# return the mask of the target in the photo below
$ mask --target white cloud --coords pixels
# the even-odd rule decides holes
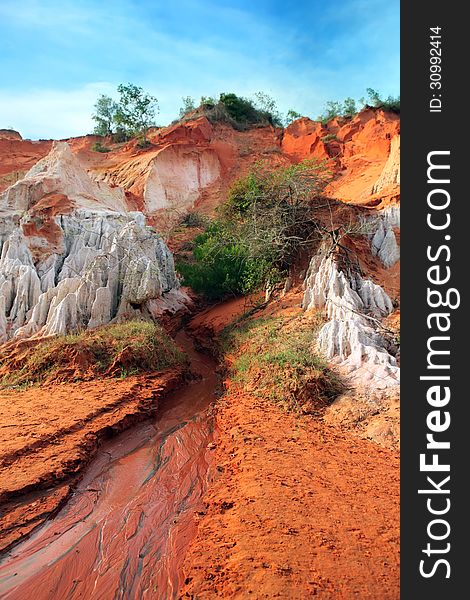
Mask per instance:
[[[58,139],[83,135],[93,132],[94,123],[91,117],[97,97],[101,94],[106,94],[116,98],[116,86],[108,82],[94,82],[78,88],[68,90],[42,89],[27,91],[0,91],[0,128],[12,127],[20,132],[24,138],[37,139]],[[253,76],[235,85],[228,77],[226,81],[218,80],[215,89],[213,80],[209,88],[209,80],[190,85],[191,89],[186,88],[184,82],[158,89],[144,85],[145,90],[158,96],[160,112],[156,119],[158,124],[165,125],[177,117],[182,97],[191,94],[198,100],[201,95],[216,95],[224,91],[233,91],[244,96],[251,96],[257,91],[264,90],[275,98],[281,111],[286,112],[290,107],[307,114],[312,105],[321,106],[326,98],[320,93],[314,90],[312,85],[294,85],[294,81],[274,87],[268,78],[261,80]]]
[[[107,83],[91,83],[77,89],[63,90],[42,89],[23,92],[9,92],[1,91],[0,96],[0,110],[1,120],[0,127],[12,127],[20,132],[26,138],[36,139],[45,138],[57,139],[67,137],[83,135],[91,132],[94,126],[91,116],[96,99],[102,93],[111,93],[115,87]]]
[[[11,126],[30,138],[56,138],[82,135],[91,131],[94,125],[91,116],[96,98],[102,93],[116,97],[116,84],[132,81],[158,98],[161,111],[157,118],[159,124],[166,124],[177,116],[182,96],[218,95],[222,91],[249,96],[260,89],[274,96],[282,113],[291,108],[314,118],[322,111],[326,100],[341,100],[346,96],[363,97],[366,87],[373,87],[384,94],[393,93],[398,77],[398,58],[396,44],[385,43],[396,19],[396,0],[392,0],[389,10],[377,10],[384,5],[383,0],[353,0],[323,7],[320,18],[304,22],[299,40],[299,28],[277,21],[254,19],[252,11],[232,7],[216,1],[178,0],[177,5],[116,0],[110,5],[89,0],[25,0],[19,4],[13,0],[0,0],[0,32],[4,23],[23,40],[37,40],[32,33],[40,34],[40,42],[29,51],[27,42],[17,51],[7,53],[0,90],[0,127]],[[324,30],[334,30],[332,35],[325,40]],[[147,4],[153,4],[150,14],[146,9]],[[30,60],[35,52],[37,61]]]

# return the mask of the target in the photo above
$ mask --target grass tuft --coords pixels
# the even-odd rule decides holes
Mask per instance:
[[[322,321],[314,322],[310,321],[302,322],[297,319],[268,317],[241,321],[224,329],[220,337],[220,351],[229,358],[231,378],[248,392],[256,396],[274,401],[288,410],[304,413],[315,414],[329,404],[342,391],[342,384],[334,372],[329,369],[326,362],[315,350],[315,340]]]
[[[139,321],[128,321],[68,335],[36,340],[28,340],[4,347],[0,353],[0,387],[10,387],[21,388],[47,381],[68,381],[87,380],[99,376],[124,377],[148,371],[159,371],[182,363],[186,360],[184,355],[162,328],[154,323]]]

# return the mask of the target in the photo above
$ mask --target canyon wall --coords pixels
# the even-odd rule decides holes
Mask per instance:
[[[351,119],[341,118],[333,119],[325,124],[305,118],[293,122],[285,131],[282,142],[282,151],[296,161],[308,158],[329,160],[334,166],[336,177],[327,190],[328,195],[349,203],[373,206],[385,201],[395,202],[399,193],[399,152],[400,116],[393,113],[372,109],[366,109]]]
[[[399,115],[368,108],[351,119],[334,119],[325,125],[302,117],[283,131],[269,126],[238,131],[223,123],[210,123],[204,116],[149,132],[151,146],[141,149],[135,139],[125,144],[110,144],[109,152],[94,152],[95,135],[60,142],[23,140],[14,132],[0,132],[0,191],[9,180],[12,184],[1,193],[0,330],[3,341],[12,336],[63,332],[79,326],[91,327],[134,312],[156,316],[164,310],[178,310],[188,299],[180,289],[169,250],[147,221],[161,231],[168,216],[173,224],[194,209],[211,214],[223,200],[231,183],[259,159],[274,165],[287,165],[306,158],[327,160],[335,175],[325,194],[362,208],[361,216],[368,245],[361,258],[376,257],[386,272],[392,270],[396,275],[399,262]],[[392,379],[396,375],[394,362],[380,362],[383,345],[371,331],[369,299],[378,297],[376,272],[350,280],[333,260],[323,261],[313,256],[305,285],[304,307],[333,307],[333,300],[343,306],[340,318],[336,312],[318,341],[330,358],[346,359],[345,349],[351,346],[349,363],[359,364],[355,347],[360,345],[367,363],[373,354]]]

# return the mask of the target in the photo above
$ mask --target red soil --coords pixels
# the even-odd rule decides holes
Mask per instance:
[[[268,127],[253,128],[246,131],[237,131],[223,123],[212,124],[204,117],[149,132],[150,147],[143,149],[139,148],[135,139],[125,144],[114,144],[111,139],[90,135],[66,140],[92,177],[125,188],[131,210],[145,210],[143,197],[152,162],[160,155],[165,157],[165,168],[170,170],[183,163],[188,154],[214,153],[220,166],[220,177],[202,189],[195,203],[196,210],[210,214],[219,205],[233,181],[245,173],[255,161],[263,160],[272,165],[287,164],[307,158],[327,159],[335,172],[335,181],[326,188],[330,196],[356,204],[375,205],[396,201],[400,193],[397,186],[377,194],[372,194],[372,188],[381,173],[389,155],[391,139],[400,132],[399,115],[367,108],[352,119],[334,119],[325,125],[306,118],[299,119],[284,130]],[[50,151],[53,142],[24,140],[10,136],[0,137],[0,191],[20,179],[31,166]],[[91,150],[96,140],[109,148],[109,152],[98,152]],[[160,222],[163,215],[157,215]]]
[[[181,592],[183,598],[306,598],[314,595],[324,599],[398,600],[399,594],[399,454],[311,417],[299,417],[283,411],[275,404],[250,395],[228,379],[226,396],[219,402],[216,419],[215,481],[205,497],[206,508],[200,515],[198,533],[183,564],[185,584]],[[207,339],[210,324],[215,320],[217,331],[243,311],[243,305],[235,300],[198,316],[192,325]],[[295,313],[298,309],[299,293],[291,293],[270,311]]]
[[[117,437],[102,444],[91,466],[87,468],[65,507],[21,544],[12,549],[0,562],[0,598],[29,598],[33,589],[35,599],[71,600],[81,598],[140,598],[165,599],[174,597],[181,584],[181,565],[186,549],[196,530],[193,513],[202,509],[201,498],[209,483],[208,470],[213,455],[211,405],[215,399],[216,377],[214,361],[210,357],[195,350],[192,339],[183,332],[178,332],[176,341],[190,357],[192,371],[196,376],[186,386],[171,393],[159,404],[157,418],[149,419]]]
[[[189,325],[190,329],[197,334],[200,341],[211,339],[220,332],[226,326],[233,322],[247,311],[254,306],[254,302],[262,296],[257,295],[252,297],[239,297],[230,299],[217,305],[208,307],[206,310],[200,312],[196,317],[192,319]]]
[[[23,177],[28,170],[39,160],[48,154],[52,147],[52,141],[36,141],[6,138],[0,137],[0,192],[8,187]]]
[[[399,463],[397,454],[306,418],[300,420],[279,410],[274,404],[251,397],[233,388],[216,415],[218,431],[216,457],[218,479],[205,498],[207,509],[199,524],[198,536],[186,558],[184,597],[201,598],[245,598],[252,594],[257,598],[305,598],[315,594],[320,598],[349,599],[399,599]]]
[[[385,199],[396,198],[400,195],[398,187],[374,196],[372,192],[372,187],[380,175],[390,152],[391,139],[400,133],[400,116],[379,110],[366,109],[351,119],[334,119],[325,125],[303,118],[292,123],[285,131],[282,142],[282,151],[296,161],[307,158],[331,159],[337,176],[327,189],[329,196],[355,204],[378,204]]]
[[[0,521],[0,551],[19,539],[47,518],[50,513],[57,509],[67,496],[75,477],[93,456],[101,439],[110,436],[155,413],[161,398],[178,384],[181,378],[181,371],[175,369],[161,374],[129,377],[125,379],[104,379],[85,382],[54,384],[31,388],[25,391],[0,391],[0,500],[2,507]]]
[[[206,496],[206,510],[200,516],[199,531],[185,562],[186,583],[182,592],[185,598],[229,598],[303,598],[313,595],[326,599],[396,600],[399,596],[398,569],[399,481],[398,454],[308,416],[299,418],[270,403],[241,392],[233,382],[226,381],[228,392],[217,411],[216,480]],[[0,532],[3,550],[42,522],[65,501],[80,469],[90,461],[100,439],[156,411],[158,399],[179,380],[179,373],[172,372],[157,378],[142,377],[59,384],[0,394],[0,498],[2,505]],[[262,157],[277,165],[313,156],[332,160],[337,176],[327,193],[350,202],[371,206],[396,201],[398,189],[373,196],[371,190],[387,159],[392,136],[399,132],[399,117],[367,110],[351,121],[331,121],[326,129],[306,119],[296,122],[283,133],[270,127],[238,132],[225,125],[212,126],[203,119],[151,133],[152,147],[140,151],[134,143],[112,146],[112,152],[102,154],[91,150],[95,137],[87,136],[69,141],[74,152],[95,177],[125,187],[131,208],[142,208],[142,196],[151,160],[166,147],[175,147],[175,156],[189,146],[195,151],[209,148],[217,153],[221,166],[221,179],[203,191],[195,207],[210,214],[221,201],[230,183]],[[51,141],[33,142],[12,137],[0,140],[0,191],[11,184],[51,149]],[[250,307],[239,298],[204,312],[191,323],[204,345],[211,345],[213,335]],[[364,245],[366,240],[355,241],[364,272],[383,286],[393,299],[399,295],[399,266],[385,270]],[[66,198],[53,197],[37,206],[37,219],[25,224],[27,235],[53,235],[53,214],[68,210]],[[293,293],[277,304],[270,304],[269,311],[299,311],[300,294]],[[322,140],[328,133],[337,139]]]

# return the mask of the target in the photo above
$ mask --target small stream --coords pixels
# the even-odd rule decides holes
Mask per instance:
[[[207,447],[212,438],[211,421],[207,414],[208,407],[215,398],[216,385],[215,362],[208,356],[196,351],[191,338],[183,330],[175,338],[191,358],[191,370],[202,377],[169,395],[162,403],[155,421],[142,423],[101,446],[69,501],[59,513],[35,531],[29,538],[12,549],[0,562],[0,598],[28,600],[119,599],[168,599],[176,597],[181,583],[181,567],[187,547],[195,532],[194,512],[201,508],[201,500],[208,483],[211,452]]]

